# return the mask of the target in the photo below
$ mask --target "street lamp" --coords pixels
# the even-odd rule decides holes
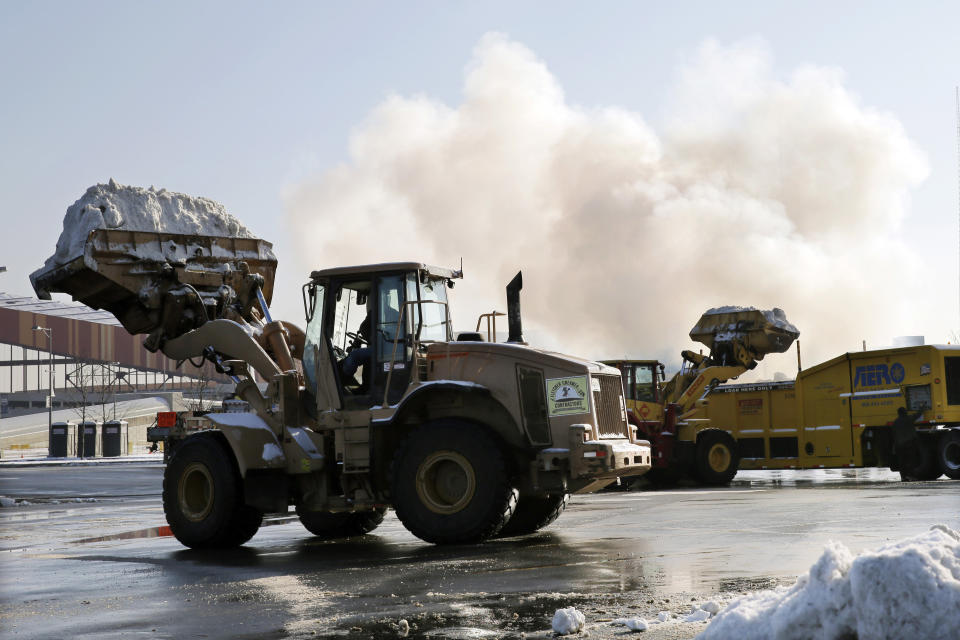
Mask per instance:
[[[55,395],[53,379],[52,335],[53,329],[37,325],[33,327],[33,331],[40,331],[47,337],[48,341],[49,364],[48,371],[49,376],[48,379],[49,395],[47,400],[48,406],[48,435],[52,426],[52,421],[53,399]]]

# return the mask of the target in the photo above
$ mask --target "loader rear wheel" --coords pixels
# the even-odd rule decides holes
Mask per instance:
[[[241,545],[250,539],[258,530],[262,520],[262,513],[244,504],[239,475],[228,453],[212,434],[198,434],[188,438],[177,448],[165,470],[163,486],[163,505],[167,521],[175,537],[184,545],[193,548],[229,548]]]
[[[937,439],[934,434],[921,433],[917,434],[916,447],[912,454],[905,456],[907,462],[906,466],[901,463],[900,473],[902,481],[930,481],[938,479],[942,473],[938,453]]]
[[[569,501],[569,494],[564,493],[545,497],[521,497],[518,502],[515,513],[497,535],[497,537],[510,537],[530,534],[547,526],[556,520],[563,512]]]
[[[517,503],[518,493],[510,483],[504,456],[496,442],[477,424],[461,420],[445,419],[428,423],[418,428],[408,436],[395,455],[392,471],[392,494],[396,515],[410,532],[428,542],[440,544],[473,543],[483,541],[498,533],[514,513]]]
[[[695,454],[695,468],[698,479],[705,484],[712,485],[724,485],[729,483],[736,474],[739,462],[735,439],[726,432],[717,430],[706,430],[700,433],[697,443]]]
[[[384,520],[386,508],[378,508],[368,511],[340,513],[306,511],[297,506],[297,514],[301,522],[307,530],[315,536],[327,540],[363,535],[376,529]]]

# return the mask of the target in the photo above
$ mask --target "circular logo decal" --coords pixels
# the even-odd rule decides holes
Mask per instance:
[[[890,375],[893,381],[898,384],[904,380],[905,376],[905,369],[901,363],[894,363],[890,368]]]

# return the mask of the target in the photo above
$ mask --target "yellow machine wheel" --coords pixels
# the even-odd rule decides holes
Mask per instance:
[[[721,485],[728,484],[736,474],[739,463],[739,458],[736,442],[732,436],[724,431],[709,429],[701,432],[698,437],[695,455],[695,471],[698,478],[701,482],[711,485]]]

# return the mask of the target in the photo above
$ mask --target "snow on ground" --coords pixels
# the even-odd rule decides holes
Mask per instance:
[[[111,179],[109,183],[91,186],[82,197],[67,209],[64,219],[64,228],[57,243],[55,254],[46,260],[44,269],[67,263],[83,254],[85,240],[93,229],[114,229],[234,237],[255,237],[249,230],[225,210],[223,205],[207,198],[190,196],[161,189],[145,188],[121,185]]]
[[[163,463],[163,452],[139,455],[135,454],[114,457],[86,458],[73,457],[65,458],[53,458],[47,457],[46,449],[38,449],[34,450],[27,450],[25,457],[14,459],[0,458],[0,468],[67,466],[90,466],[124,464]]]
[[[554,632],[559,635],[566,635],[580,632],[583,628],[585,623],[585,617],[583,613],[572,607],[557,609],[552,620],[552,628]]]
[[[843,544],[831,543],[817,562],[792,586],[750,594],[732,602],[714,618],[697,640],[714,640],[730,638],[791,640],[857,638],[864,640],[950,637],[960,629],[960,533],[942,525],[936,525],[926,533],[854,556]]]
[[[699,640],[840,640],[848,637],[863,640],[921,640],[959,637],[960,627],[960,533],[944,525],[935,525],[926,533],[854,555],[841,543],[829,543],[816,563],[792,585],[738,596],[727,592],[691,605],[688,613],[661,611],[654,619],[648,610],[645,618],[632,613],[610,620],[591,620],[572,607],[555,610],[552,627],[554,635],[582,634],[600,638],[622,637],[632,631],[657,639],[692,638]],[[627,627],[628,633],[612,630]]]
[[[615,625],[621,625],[625,626],[632,631],[646,631],[649,625],[645,619],[635,617],[633,618],[623,618],[615,620],[610,624]]]

